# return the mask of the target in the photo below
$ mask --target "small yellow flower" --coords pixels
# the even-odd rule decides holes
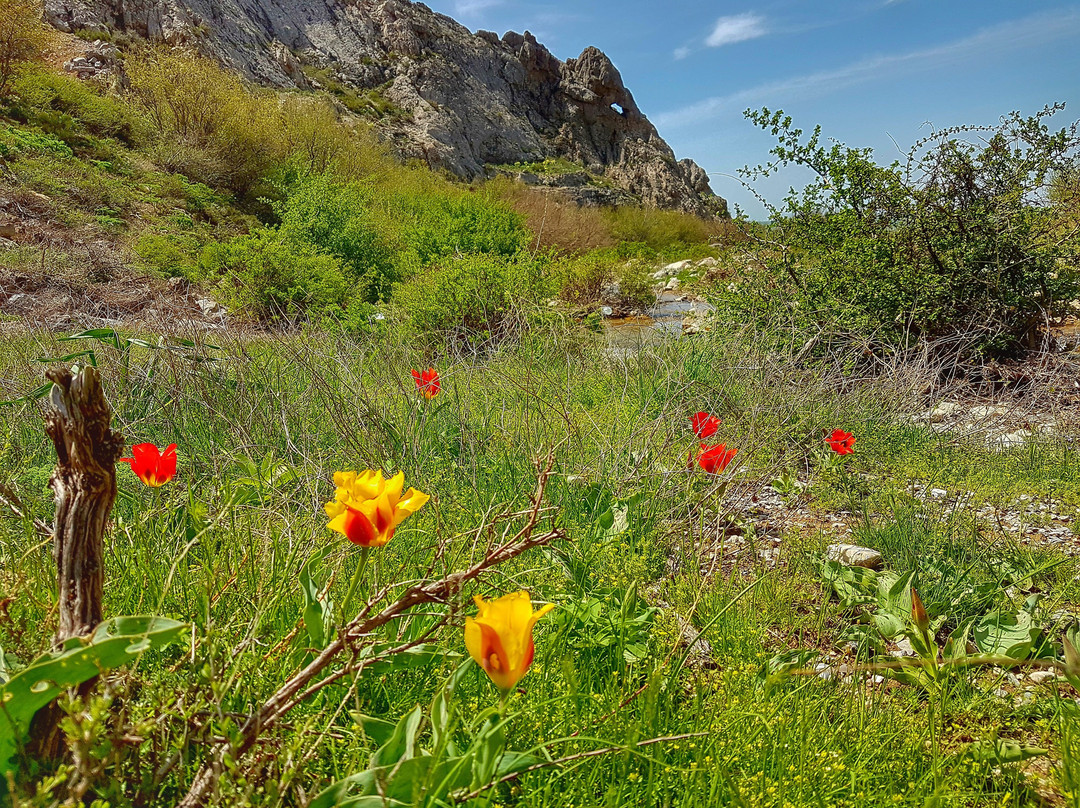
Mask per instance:
[[[518,591],[487,602],[477,595],[474,599],[479,611],[476,618],[466,618],[464,633],[465,644],[471,656],[483,669],[503,694],[508,693],[524,675],[532,662],[534,654],[532,630],[537,620],[555,607],[548,603],[534,613],[528,591]]]
[[[327,514],[331,519],[327,527],[344,535],[350,542],[365,547],[381,547],[391,540],[397,525],[427,502],[430,496],[411,488],[403,494],[404,473],[400,472],[388,480],[384,479],[381,471],[366,470],[358,474],[354,471],[335,472],[334,477],[336,488],[335,499],[324,506]]]

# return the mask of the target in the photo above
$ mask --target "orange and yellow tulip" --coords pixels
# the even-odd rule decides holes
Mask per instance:
[[[478,595],[474,599],[479,611],[476,618],[465,618],[464,642],[470,654],[505,696],[526,673],[533,660],[534,652],[532,628],[539,619],[554,608],[554,604],[547,604],[534,612],[528,591],[518,591],[488,602]]]
[[[381,547],[390,541],[398,525],[427,502],[430,496],[411,488],[402,494],[404,474],[400,472],[388,480],[384,479],[381,471],[366,470],[360,473],[353,471],[335,472],[334,477],[336,488],[335,499],[325,505],[326,514],[331,518],[328,528],[344,535],[350,542],[365,547]]]

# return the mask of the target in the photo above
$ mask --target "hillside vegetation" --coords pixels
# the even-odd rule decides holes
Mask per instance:
[[[468,186],[395,159],[330,95],[261,91],[195,55],[123,44],[126,84],[81,83],[41,62],[43,30],[33,27],[0,92],[1,298],[12,306],[9,289],[60,284],[70,296],[173,278],[228,307],[226,326],[209,330],[132,310],[125,321],[52,328],[32,311],[0,321],[0,798],[19,808],[185,806],[612,808],[616,806],[1080,806],[1080,480],[1076,351],[1013,360],[1069,318],[1077,281],[1075,131],[1050,131],[1051,114],[1010,118],[979,147],[943,132],[920,176],[796,131],[779,112],[751,116],[778,136],[777,163],[811,164],[821,178],[762,223],[708,221],[647,208],[587,209],[502,178]],[[101,534],[102,624],[55,647],[71,602],[50,547],[74,455],[53,445],[66,395],[100,386],[97,483],[117,483]],[[613,299],[641,309],[654,300],[657,266],[681,259],[666,272],[716,308],[696,333],[614,344],[604,332],[598,306]],[[0,0],[0,72],[5,29],[19,0]]]

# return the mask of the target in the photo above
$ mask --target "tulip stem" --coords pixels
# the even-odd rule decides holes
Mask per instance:
[[[364,545],[361,549],[361,557],[354,574],[351,580],[342,603],[341,618],[343,624],[347,618],[350,605],[357,588],[365,572],[371,548]]]

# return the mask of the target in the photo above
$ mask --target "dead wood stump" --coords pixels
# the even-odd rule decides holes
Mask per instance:
[[[59,621],[54,643],[59,648],[68,638],[90,634],[103,618],[102,599],[104,582],[103,549],[104,532],[117,494],[115,465],[124,447],[122,435],[111,430],[111,409],[106,401],[97,369],[89,366],[76,371],[52,369],[45,374],[53,383],[44,414],[45,430],[55,446],[59,462],[49,482],[55,495],[54,556],[57,564]],[[54,702],[36,714],[31,727],[31,741],[28,753],[39,758],[57,758],[62,750],[62,737],[58,726],[62,713]],[[88,693],[93,685],[93,680],[79,689],[81,693]]]

